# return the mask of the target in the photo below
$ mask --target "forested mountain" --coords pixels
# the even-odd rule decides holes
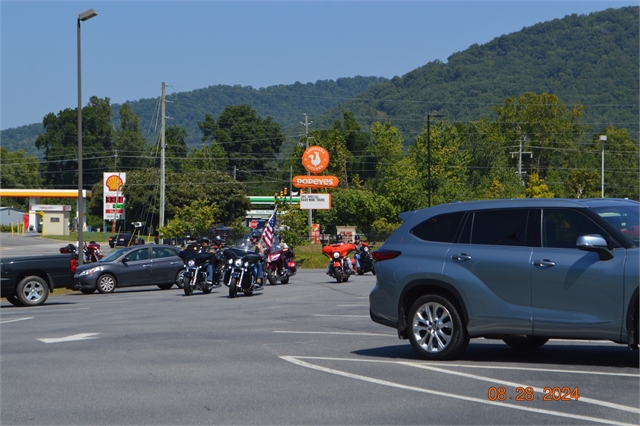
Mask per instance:
[[[250,87],[219,85],[187,92],[177,92],[166,96],[166,115],[171,117],[165,121],[167,126],[176,126],[184,128],[187,132],[186,142],[188,147],[201,146],[202,133],[196,123],[204,121],[207,113],[218,117],[226,106],[249,105],[262,117],[269,116],[283,127],[289,126],[302,120],[305,113],[310,116],[319,115],[365,91],[372,86],[388,80],[380,77],[365,77],[357,76],[350,78],[340,78],[336,80],[322,80],[315,83],[280,85],[257,89]],[[140,128],[149,142],[154,142],[159,133],[160,121],[160,95],[158,98],[143,99],[126,103],[139,118]],[[0,134],[2,146],[11,151],[22,149],[28,154],[36,154],[35,138],[45,131],[41,123],[4,130]],[[117,128],[120,104],[112,104],[113,123]],[[158,82],[158,90],[159,96],[162,82]]]
[[[584,123],[589,124],[594,131],[609,125],[628,128],[634,136],[638,134],[639,96],[639,7],[627,7],[583,15],[573,15],[525,28],[518,32],[499,37],[484,45],[474,45],[449,57],[447,63],[436,61],[372,88],[353,99],[314,119],[314,128],[324,128],[341,118],[343,111],[352,111],[358,123],[367,129],[374,121],[389,120],[403,131],[406,143],[410,143],[426,122],[427,114],[443,114],[443,120],[464,122],[496,117],[492,107],[499,104],[507,97],[520,96],[527,92],[555,94],[568,106],[580,103],[584,105]]]

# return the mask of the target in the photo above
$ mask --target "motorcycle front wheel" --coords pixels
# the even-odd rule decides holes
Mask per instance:
[[[276,285],[277,283],[277,278],[274,270],[270,269],[267,274],[268,282],[269,280],[270,285]]]
[[[186,296],[190,296],[193,294],[193,290],[192,283],[194,279],[195,278],[186,278],[185,276],[184,281],[184,292]]]
[[[232,277],[230,281],[229,288],[229,297],[231,298],[235,298],[237,294],[237,283],[238,279],[236,277]]]
[[[343,275],[341,270],[339,269],[334,269],[334,276],[335,278],[337,283],[341,283],[343,280]]]

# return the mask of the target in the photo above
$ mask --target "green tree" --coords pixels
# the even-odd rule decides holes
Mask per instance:
[[[400,131],[388,122],[384,124],[377,122],[371,127],[372,141],[372,153],[376,162],[376,175],[374,190],[377,194],[383,196],[394,206],[396,214],[405,211],[412,210],[426,206],[426,197],[418,171],[412,161],[411,157],[403,155],[403,139]]]
[[[235,106],[227,106],[217,121],[217,129],[211,128],[213,139],[219,143],[228,154],[230,168],[236,167],[238,172],[237,176],[241,180],[257,180],[269,171],[276,169],[276,160],[285,137],[278,123],[272,121],[271,117],[263,119],[258,116],[255,110],[245,104]]]
[[[593,170],[579,169],[571,169],[565,182],[566,193],[571,198],[591,198],[600,196],[599,188],[600,184],[599,174]]]
[[[179,208],[190,205],[193,201],[201,199],[217,206],[217,216],[219,221],[226,224],[230,224],[238,217],[246,215],[246,211],[250,209],[250,203],[247,197],[245,185],[224,173],[207,171],[195,171],[187,173],[177,173],[168,170],[166,174],[165,203],[165,218],[169,220],[176,216]],[[159,169],[146,169],[127,173],[127,181],[123,189],[123,193],[126,198],[126,213],[127,221],[141,221],[157,226],[159,219]]]
[[[526,197],[531,198],[553,198],[554,194],[548,187],[544,181],[540,179],[537,173],[533,173],[529,178],[525,191]]]
[[[428,190],[429,154],[428,143],[430,138],[431,149],[431,176],[432,186],[431,191],[432,205],[464,200],[469,197],[468,183],[469,179],[468,167],[471,161],[471,154],[462,148],[466,140],[466,128],[460,123],[454,126],[446,122],[441,122],[431,127],[430,137],[428,138],[426,125],[421,134],[416,136],[415,143],[409,148],[409,154],[412,162],[419,172],[419,179],[423,184],[425,194]]]
[[[162,238],[182,236],[186,232],[194,236],[199,236],[217,223],[217,207],[215,203],[202,199],[192,200],[190,205],[176,208],[176,214],[174,218],[170,220],[166,227],[161,227],[157,230]]]
[[[70,188],[77,187],[78,178],[77,123],[77,109],[65,109],[57,115],[50,113],[44,117],[43,122],[45,133],[38,136],[35,143],[37,148],[44,151],[43,156],[44,160],[41,166],[41,175],[45,186],[56,188]],[[82,107],[83,135],[83,184],[87,190],[95,183],[102,180],[102,174],[109,166],[111,159],[104,154],[113,152],[112,143],[111,107],[109,98],[101,99],[93,96],[86,107]]]
[[[139,126],[139,119],[131,110],[127,104],[123,104],[119,111],[119,128],[115,131],[114,140],[114,149],[116,149],[118,162],[117,167],[119,171],[129,171],[143,168],[150,165],[149,157],[150,153],[150,149],[141,133]]]
[[[26,155],[23,149],[14,152],[10,152],[4,147],[0,147],[0,188],[35,188],[40,186],[40,179],[38,171],[39,164],[38,157],[31,155]]]
[[[279,232],[285,242],[293,249],[307,241],[310,230],[308,223],[308,211],[300,209],[298,205],[288,203],[286,198],[280,198],[276,203],[278,207],[277,222],[277,227],[281,229]]]
[[[601,144],[599,137],[601,135],[606,135],[607,139],[604,144],[605,180],[605,197],[639,199],[639,191],[640,185],[639,178],[640,174],[639,169],[639,153],[638,146],[631,137],[627,129],[610,126],[593,135],[593,150],[599,158],[599,168],[601,169]],[[599,170],[601,176],[601,170]]]
[[[373,222],[382,218],[386,218],[392,221],[395,219],[396,210],[387,199],[368,190],[362,190],[350,188],[346,189],[340,189],[332,192],[332,208],[329,210],[318,210],[317,215],[324,233],[335,233],[336,226],[350,225],[355,226],[360,233],[367,233],[371,232]]]
[[[175,126],[170,126],[165,129],[165,141],[166,145],[165,152],[165,166],[167,170],[171,170],[178,173],[183,170],[183,163],[187,155],[187,144],[186,146],[187,132],[183,127]],[[156,167],[160,167],[158,163]]]
[[[506,98],[503,105],[494,107],[503,134],[509,142],[513,152],[518,151],[520,146],[526,151],[532,153],[531,172],[538,172],[540,176],[544,177],[549,169],[557,167],[566,167],[568,159],[578,150],[575,141],[580,139],[588,127],[579,123],[582,116],[583,106],[579,103],[568,109],[556,95],[545,93],[539,95],[529,92],[522,96]]]

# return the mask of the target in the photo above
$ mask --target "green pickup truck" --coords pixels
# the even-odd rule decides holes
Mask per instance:
[[[76,261],[74,254],[56,254],[52,255],[4,257],[0,260],[0,275],[1,281],[0,296],[5,298],[15,306],[38,306],[43,304],[47,299],[50,293],[56,288],[71,288],[73,284]]]

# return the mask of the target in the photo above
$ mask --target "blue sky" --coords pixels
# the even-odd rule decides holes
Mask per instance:
[[[533,25],[575,13],[581,14],[639,4],[639,1],[517,1],[260,1],[65,1],[1,0],[0,5],[0,130],[40,122],[47,113],[77,107],[77,15],[89,9],[94,8],[99,15],[82,24],[82,104],[86,105],[90,96],[109,97],[112,103],[159,97],[162,82],[172,85],[166,93],[189,91],[219,84],[264,87],[280,84],[303,83],[361,75],[388,77],[401,76],[434,60],[446,61],[451,54]]]

